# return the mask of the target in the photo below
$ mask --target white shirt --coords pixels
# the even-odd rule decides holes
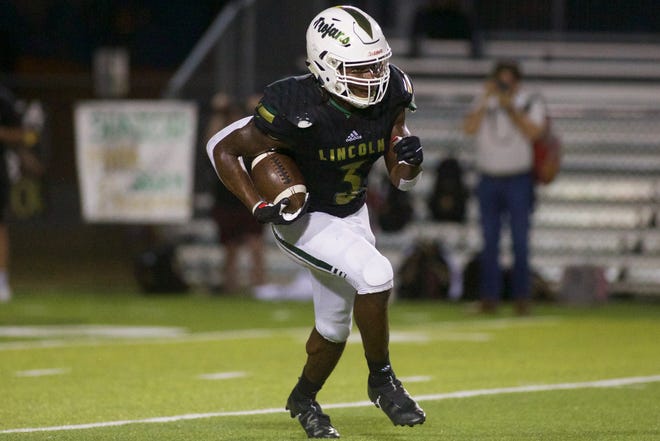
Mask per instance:
[[[497,97],[492,96],[488,98],[486,110],[476,136],[476,160],[477,168],[480,172],[492,175],[509,175],[527,172],[531,169],[533,157],[531,143],[514,123],[505,109],[501,108]],[[542,126],[545,122],[546,114],[545,104],[539,95],[531,94],[523,90],[519,90],[512,99],[513,105],[516,110],[524,113],[534,123]],[[475,102],[475,106],[480,102],[481,96]]]

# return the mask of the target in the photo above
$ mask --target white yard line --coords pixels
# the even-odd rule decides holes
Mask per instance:
[[[582,382],[536,385],[487,389],[481,389],[415,396],[418,401],[434,401],[516,393],[527,393],[543,391],[571,390],[589,388],[608,388],[656,382],[660,382],[660,375],[635,377],[600,380],[588,382]],[[0,434],[63,431],[120,426],[135,424],[158,423],[164,423],[181,421],[222,417],[245,416],[280,413],[285,411],[281,408],[268,408],[242,411],[200,413],[132,420],[126,420],[102,422],[83,424],[42,427],[8,429],[0,431]],[[365,407],[374,405],[369,401],[360,401],[347,403],[323,404],[325,409]]]
[[[411,383],[427,382],[431,380],[432,380],[433,376],[423,375],[419,375],[417,376],[411,376],[399,377],[397,376],[400,380],[401,381],[406,384]]]
[[[62,375],[70,372],[70,369],[66,368],[48,368],[44,369],[38,369],[19,371],[15,372],[15,376],[20,377],[38,377],[47,376]]]
[[[183,328],[133,327],[92,325],[81,326],[73,325],[69,326],[54,326],[0,327],[0,335],[4,331],[6,336],[40,336],[48,338],[24,341],[14,341],[0,342],[0,351],[90,346],[159,344],[180,343],[200,341],[211,341],[270,338],[276,335],[302,335],[305,339],[309,332],[309,328],[269,328],[188,333]],[[470,329],[489,330],[542,325],[540,326],[557,325],[561,320],[556,317],[547,316],[543,317],[509,318],[424,324],[434,330],[440,330],[445,332],[429,331],[420,332],[412,331],[392,332],[393,342],[415,342],[423,343],[432,340],[482,342],[490,340],[490,335],[482,332],[446,332],[451,329],[463,330],[466,328]],[[351,337],[357,337],[360,333],[354,332]],[[104,338],[97,337],[104,334]],[[60,338],[65,336],[70,338]]]
[[[198,376],[199,379],[208,380],[222,380],[238,378],[242,378],[247,376],[246,372],[236,371],[238,372],[224,372],[212,373],[202,374]]]
[[[91,325],[73,325],[69,326],[0,326],[0,336],[45,337],[38,339],[23,341],[8,341],[0,343],[0,351],[7,351],[88,346],[159,344],[230,340],[248,338],[252,339],[269,338],[275,335],[302,335],[305,339],[309,333],[309,328],[271,328],[189,333],[183,328]],[[489,330],[542,325],[540,326],[557,325],[561,321],[556,317],[528,317],[524,318],[509,318],[486,320],[476,320],[465,322],[450,322],[426,324],[436,331],[428,332],[392,332],[392,342],[415,342],[422,343],[432,340],[482,342],[490,340],[490,335],[482,332],[449,332],[453,329],[461,330],[470,329]],[[359,333],[353,332],[350,342],[359,342]]]
[[[175,327],[137,326],[107,325],[45,325],[41,326],[33,325],[31,326],[0,326],[0,337],[42,338],[83,337],[124,338],[168,338],[184,336],[189,333],[185,328]]]
[[[76,340],[51,339],[27,341],[22,341],[6,342],[0,343],[0,351],[15,350],[21,350],[89,346],[162,344],[194,342],[209,341],[217,341],[243,339],[252,339],[269,338],[280,330],[270,329],[249,329],[245,330],[240,330],[194,333],[177,336],[154,338],[144,339],[146,338],[132,339],[87,338]]]
[[[561,324],[563,320],[560,316],[532,316],[530,317],[514,317],[457,321],[452,321],[429,323],[424,323],[424,327],[429,327],[433,329],[457,329],[468,328],[472,330],[483,330],[504,329],[533,326],[555,326]]]
[[[492,341],[492,335],[484,332],[449,332],[442,329],[437,331],[414,332],[398,331],[394,331],[390,333],[390,343],[428,343],[433,341],[468,342],[473,342],[478,343]],[[358,331],[351,334],[348,340],[348,344],[361,344],[361,337]]]

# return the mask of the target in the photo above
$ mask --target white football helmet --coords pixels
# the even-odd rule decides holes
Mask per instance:
[[[354,6],[335,6],[322,11],[312,21],[308,28],[306,36],[307,50],[307,64],[309,69],[327,91],[359,108],[364,108],[382,101],[387,88],[390,75],[388,60],[391,56],[391,50],[378,23],[364,12]]]

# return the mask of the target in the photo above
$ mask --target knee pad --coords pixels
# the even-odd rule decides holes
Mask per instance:
[[[358,294],[376,293],[377,292],[385,291],[392,288],[393,284],[393,269],[391,264],[387,258],[380,254],[377,253],[372,255],[369,259],[365,261],[362,267],[361,272],[363,284],[357,290]]]
[[[334,343],[342,343],[346,342],[350,334],[352,323],[352,315],[349,314],[345,317],[339,317],[339,316],[330,318],[326,317],[316,317],[316,321],[315,325],[316,329],[323,338]]]
[[[348,247],[345,252],[345,266],[342,267],[350,284],[354,287],[358,294],[362,294],[380,292],[390,289],[393,285],[393,271],[392,266],[388,259],[379,252],[375,247],[363,240],[355,242]]]

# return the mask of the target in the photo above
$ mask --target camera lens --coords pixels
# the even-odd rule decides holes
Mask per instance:
[[[500,81],[497,82],[498,89],[502,91],[506,91],[509,89],[509,85],[507,83]]]

